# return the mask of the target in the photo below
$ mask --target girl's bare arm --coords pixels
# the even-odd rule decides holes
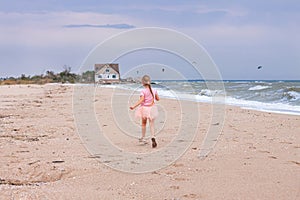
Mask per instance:
[[[160,99],[157,93],[156,92],[155,97],[156,101],[159,101]]]
[[[140,98],[138,102],[135,102],[137,103],[133,106],[130,106],[130,109],[133,110],[134,109],[141,104],[144,100],[144,96],[140,96]]]

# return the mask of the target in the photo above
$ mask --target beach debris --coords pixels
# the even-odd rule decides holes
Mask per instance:
[[[30,142],[33,141],[39,141],[39,138],[37,137],[29,137],[26,135],[1,135],[0,138],[9,138],[17,140]]]
[[[22,150],[20,151],[16,151],[16,153],[29,153],[31,151],[26,150]]]
[[[169,187],[172,189],[179,189],[181,187],[177,186],[172,185],[172,186]]]
[[[28,165],[32,165],[36,163],[40,162],[40,160],[36,160],[36,161],[28,163]]]
[[[0,114],[0,119],[3,118],[8,118],[12,116],[13,115],[4,115]]]
[[[264,150],[263,150],[259,150],[260,153],[268,153],[269,155],[270,151]]]
[[[196,198],[198,196],[196,194],[192,193],[188,194],[183,195],[183,197],[188,198]]]
[[[288,161],[290,162],[300,166],[300,162],[294,161]]]
[[[36,103],[41,104],[44,103],[40,100],[34,100],[33,102]]]
[[[62,163],[66,161],[59,160],[55,160],[51,162],[54,163]]]
[[[87,157],[88,158],[94,158],[92,159],[97,158],[101,158],[101,156],[99,155],[92,155]]]
[[[28,138],[27,141],[39,141],[39,138],[37,137],[33,138]]]
[[[278,158],[275,156],[269,156],[269,158],[276,159]]]
[[[20,180],[8,179],[1,179],[0,177],[0,185],[4,185],[19,186],[30,186],[34,185],[38,186],[39,184],[39,182],[36,182],[32,181],[34,182],[24,180]]]

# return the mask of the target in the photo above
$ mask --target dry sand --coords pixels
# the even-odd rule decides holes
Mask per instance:
[[[196,129],[197,133],[196,137],[183,156],[168,166],[151,172],[138,174],[127,173],[112,169],[97,160],[95,155],[90,155],[79,137],[74,119],[72,106],[73,86],[63,85],[16,85],[14,86],[0,86],[0,199],[176,199],[291,199],[295,200],[300,198],[300,116],[276,114],[243,109],[226,105],[225,119],[221,134],[215,147],[205,160],[198,159],[199,149],[210,126],[222,126],[222,123],[211,122],[211,105],[190,103],[197,106],[200,116],[199,125],[184,126],[190,120],[179,123],[183,114],[190,117],[189,113],[182,113],[179,101],[163,99],[159,102],[159,107],[164,109],[166,116],[157,121],[157,129],[161,130],[157,137],[159,148],[163,148],[174,138],[181,127],[185,127],[186,131]],[[150,145],[139,145],[137,140],[121,133],[120,128],[115,123],[114,113],[111,108],[111,101],[112,89],[97,88],[95,98],[95,114],[100,125],[108,138],[117,146],[126,151],[141,153],[154,152]],[[128,102],[123,105],[127,106]]]

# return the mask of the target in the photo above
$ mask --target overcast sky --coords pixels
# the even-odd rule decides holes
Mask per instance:
[[[223,79],[300,79],[300,0],[234,0],[230,1],[224,0],[205,1],[199,0],[153,0],[149,1],[131,0],[26,0],[0,0],[0,77],[40,74],[47,70],[62,71],[64,64],[76,71],[91,50],[98,44],[113,35],[129,29],[148,27],[159,27],[173,29],[189,36],[194,39],[204,47],[213,59],[220,71]],[[260,70],[256,70],[259,65],[264,67]]]

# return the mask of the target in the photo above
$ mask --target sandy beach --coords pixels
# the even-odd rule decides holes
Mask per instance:
[[[195,137],[179,159],[162,168],[146,173],[131,173],[113,169],[98,159],[96,155],[91,155],[85,146],[74,118],[74,85],[49,84],[47,85],[16,85],[0,87],[0,199],[138,199],[164,199],[168,200],[177,199],[250,199],[270,199],[295,200],[300,198],[300,116],[279,114],[243,109],[231,106],[226,106],[224,122],[212,122],[212,108],[211,104],[188,102],[198,109],[199,119],[195,124],[189,112],[183,111],[181,102],[169,99],[162,99],[158,104],[161,111],[156,127],[159,132],[157,136],[158,148],[153,150],[150,144],[140,145],[135,137],[139,137],[139,129],[138,122],[131,123],[133,137],[123,133],[122,118],[115,109],[119,106],[127,110],[129,106],[128,102],[117,101],[126,95],[127,91],[114,91],[109,88],[96,88],[94,103],[95,116],[106,138],[123,151],[137,153],[150,153],[165,148],[176,137],[179,130],[186,133],[195,132]],[[210,126],[221,126],[221,131],[216,144],[206,159],[199,159],[199,150]],[[112,100],[112,93],[116,98]],[[112,103],[117,106],[112,108]]]

